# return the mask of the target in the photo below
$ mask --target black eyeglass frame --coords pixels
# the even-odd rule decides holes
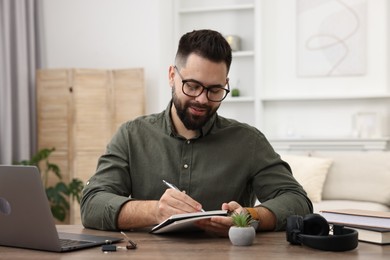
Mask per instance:
[[[178,74],[182,81],[182,91],[186,96],[193,97],[199,97],[206,89],[206,96],[209,101],[214,102],[222,102],[226,97],[229,94],[230,90],[229,80],[227,78],[227,84],[226,84],[228,88],[227,89],[224,87],[220,85],[215,85],[205,86],[200,82],[196,80],[192,79],[184,79],[179,71],[178,67],[175,65],[174,67],[178,73]],[[185,84],[188,83],[192,83],[190,82],[195,83],[202,87],[202,91],[197,95],[191,95],[186,93],[184,89]],[[225,95],[220,99],[216,100],[213,100],[209,98],[209,91],[213,89],[218,89],[223,90],[225,91]]]

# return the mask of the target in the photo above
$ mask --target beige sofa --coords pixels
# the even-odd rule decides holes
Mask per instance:
[[[281,153],[282,158],[289,163],[292,168],[294,175],[306,190],[313,203],[314,208],[314,212],[330,209],[343,209],[348,208],[377,210],[382,211],[390,211],[390,152],[380,151],[313,151],[307,152]]]

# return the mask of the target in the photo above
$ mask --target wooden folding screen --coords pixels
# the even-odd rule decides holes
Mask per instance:
[[[114,133],[123,122],[144,114],[145,110],[144,91],[144,74],[143,69],[135,69],[112,70],[78,69],[47,69],[37,71],[37,105],[38,127],[38,149],[55,147],[56,151],[53,153],[51,161],[59,165],[66,181],[72,178],[79,178],[85,183],[95,171],[98,157],[103,153],[107,144]],[[79,205],[74,202],[68,222],[73,223],[80,223]],[[51,178],[51,182],[55,182],[55,178]]]

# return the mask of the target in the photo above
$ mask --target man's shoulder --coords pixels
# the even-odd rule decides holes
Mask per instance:
[[[231,143],[237,144],[237,140],[241,140],[239,143],[249,148],[249,146],[256,147],[259,149],[269,149],[270,145],[269,141],[261,131],[257,128],[253,126],[248,124],[231,118],[227,118],[222,116],[218,116],[211,134],[219,135],[223,136],[227,140],[231,140]]]
[[[218,115],[214,126],[215,126],[212,132],[216,133],[221,132],[223,132],[228,135],[237,135],[241,137],[239,138],[248,138],[252,140],[252,141],[256,139],[260,141],[264,141],[266,138],[262,132],[257,128],[253,126],[243,122],[241,122],[235,119],[223,117]]]
[[[238,121],[238,120],[230,118],[228,118],[218,115],[216,122],[217,129],[218,128],[237,128],[242,130],[256,133],[260,133],[260,131],[255,127],[246,123]]]

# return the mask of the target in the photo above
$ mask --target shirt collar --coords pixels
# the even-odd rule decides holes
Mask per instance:
[[[173,106],[173,101],[171,100],[168,105],[164,113],[164,115],[166,122],[167,128],[166,130],[167,132],[170,136],[181,137],[176,131],[172,121],[171,114],[170,116],[171,108],[172,104]],[[198,136],[195,139],[205,136],[209,134],[214,124],[217,117],[217,113],[215,113],[210,119],[201,129]]]

